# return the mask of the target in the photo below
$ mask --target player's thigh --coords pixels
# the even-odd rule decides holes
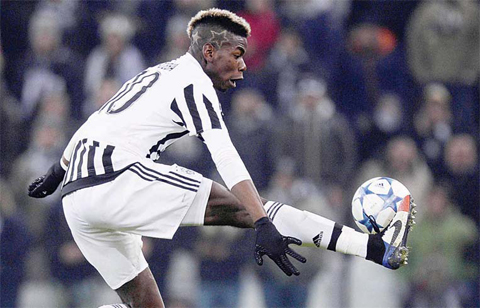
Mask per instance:
[[[112,289],[117,289],[129,281],[133,279],[141,272],[146,269],[148,265],[143,255],[142,248],[143,243],[140,235],[133,234],[109,229],[93,227],[78,214],[77,204],[82,204],[77,200],[83,196],[77,192],[73,192],[63,198],[63,206],[66,219],[74,239],[77,245],[89,263],[93,265]]]

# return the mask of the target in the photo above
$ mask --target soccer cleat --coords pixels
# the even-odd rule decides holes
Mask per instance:
[[[391,223],[384,233],[382,237],[385,247],[385,251],[382,262],[383,266],[392,269],[397,269],[402,266],[408,264],[408,259],[409,249],[406,245],[409,232],[415,224],[416,205],[410,195],[407,195],[402,201]]]

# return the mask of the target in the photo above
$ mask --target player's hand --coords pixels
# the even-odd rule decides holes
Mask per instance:
[[[62,181],[65,174],[65,170],[61,166],[59,161],[49,168],[46,174],[36,179],[29,185],[28,190],[28,196],[35,198],[43,198],[53,193],[57,188]]]
[[[272,259],[277,265],[287,276],[291,276],[293,274],[298,276],[300,273],[286,256],[288,255],[305,264],[306,259],[287,246],[291,244],[301,245],[302,242],[298,239],[291,237],[286,237],[281,235],[268,217],[263,217],[255,222],[256,239],[255,252],[255,258],[258,265],[263,265],[263,260],[262,256],[266,255]]]

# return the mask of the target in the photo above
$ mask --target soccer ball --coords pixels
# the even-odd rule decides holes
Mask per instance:
[[[401,183],[394,179],[386,177],[376,177],[365,182],[356,191],[352,200],[352,212],[356,225],[364,232],[370,234],[374,234],[382,232],[391,222],[398,208],[402,202],[410,193],[406,187]]]

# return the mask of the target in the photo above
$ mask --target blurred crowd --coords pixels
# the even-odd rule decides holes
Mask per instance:
[[[393,272],[363,260],[310,248],[297,248],[310,261],[300,266],[301,276],[292,278],[284,275],[268,262],[261,267],[254,265],[252,231],[229,228],[180,228],[172,241],[144,238],[144,251],[168,307],[240,307],[257,293],[255,307],[478,307],[479,303],[479,116],[479,1],[462,0],[452,1],[216,0],[138,0],[104,1],[37,0],[33,1],[1,1],[0,90],[1,159],[0,164],[0,307],[92,307],[120,301],[83,257],[72,238],[64,217],[59,192],[46,199],[29,199],[26,193],[28,184],[59,159],[68,140],[86,118],[113,95],[123,83],[147,67],[183,55],[190,46],[185,25],[198,10],[211,7],[230,9],[246,19],[253,28],[245,58],[248,69],[244,79],[231,93],[219,93],[230,135],[262,196],[301,208],[353,227],[350,204],[355,188],[372,177],[387,176],[399,180],[410,190],[419,208],[418,223],[408,241],[412,249],[408,266]],[[177,142],[162,155],[161,163],[176,163],[221,182],[205,147],[193,137]]]

